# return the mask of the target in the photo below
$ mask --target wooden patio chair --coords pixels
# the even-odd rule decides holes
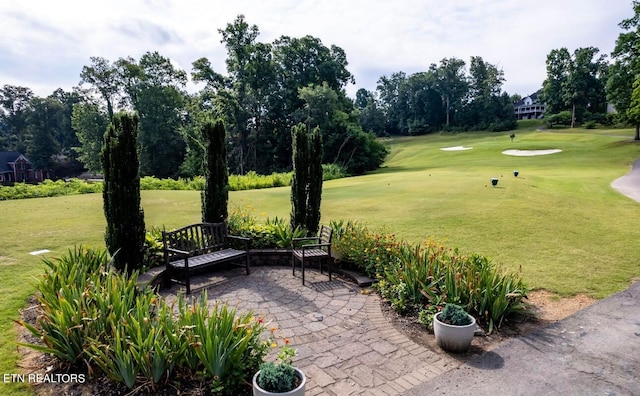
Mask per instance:
[[[310,261],[317,261],[322,275],[322,262],[327,261],[329,281],[331,281],[331,266],[332,262],[331,251],[331,244],[333,229],[330,227],[322,225],[317,237],[295,238],[292,241],[292,263],[293,275],[295,276],[296,261],[301,261],[302,277],[302,284],[305,285],[305,262]]]

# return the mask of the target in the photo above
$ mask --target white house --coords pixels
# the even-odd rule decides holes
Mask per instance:
[[[544,117],[545,105],[539,101],[539,95],[542,90],[538,90],[538,91],[530,95],[519,100],[514,103],[514,112],[516,119],[520,120],[525,119],[538,119]]]

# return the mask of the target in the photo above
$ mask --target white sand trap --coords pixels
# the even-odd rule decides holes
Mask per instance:
[[[454,146],[452,147],[441,148],[440,150],[445,151],[458,151],[469,150],[473,148],[473,147]]]
[[[562,151],[561,149],[534,150],[522,150],[513,149],[509,150],[502,151],[502,154],[514,156],[533,156],[546,155],[558,153]]]
[[[46,249],[41,249],[43,250],[38,250],[30,252],[29,254],[34,256],[50,252],[50,250]]]

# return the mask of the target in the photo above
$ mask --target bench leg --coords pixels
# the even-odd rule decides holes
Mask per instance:
[[[250,256],[247,252],[246,259],[246,274],[249,275],[250,275]]]
[[[304,287],[305,283],[305,272],[304,261],[304,256],[303,254],[301,262],[302,278],[302,284]]]
[[[186,291],[187,295],[191,294],[190,281],[190,276],[188,271],[187,270],[185,277],[186,275],[186,283],[185,281],[186,287]]]

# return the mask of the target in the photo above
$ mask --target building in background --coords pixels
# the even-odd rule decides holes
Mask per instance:
[[[543,118],[545,109],[545,105],[539,101],[539,97],[542,90],[538,90],[538,91],[515,102],[514,105],[514,112],[517,120],[530,119],[538,119]]]
[[[12,184],[16,182],[38,183],[41,182],[46,178],[50,178],[49,172],[35,169],[33,169],[29,160],[21,153],[14,151],[0,151],[0,184]]]

